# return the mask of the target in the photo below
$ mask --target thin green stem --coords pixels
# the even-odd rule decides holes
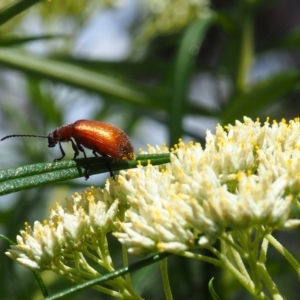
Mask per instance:
[[[249,280],[251,280],[251,279],[247,270],[243,262],[242,258],[241,253],[234,248],[230,246],[228,246],[226,242],[222,241],[221,242],[221,246],[222,252],[224,255],[229,251],[231,252],[237,266],[242,275]]]
[[[125,280],[121,276],[114,279],[113,282],[114,285],[118,285],[120,290],[124,291],[123,292],[124,299],[142,299],[136,292],[133,287],[131,283],[130,274],[126,272],[125,276]],[[108,271],[113,272],[115,271],[113,267],[106,237],[107,236],[103,235],[102,238],[97,241],[98,246],[98,252],[99,256],[103,259],[103,263],[105,267]],[[122,250],[124,265],[126,267],[128,267],[129,263],[128,262],[128,258],[126,250],[126,248],[122,246]],[[108,281],[111,282],[113,281]]]
[[[218,257],[219,257],[222,262],[223,266],[232,273],[233,276],[247,289],[249,293],[255,297],[256,299],[263,300],[268,299],[268,298],[263,292],[257,293],[257,291],[253,282],[244,276],[230,261],[227,256],[224,255],[211,246],[208,246],[207,249],[213,253]]]
[[[125,267],[128,267],[129,265],[128,257],[127,253],[127,249],[123,244],[122,246],[122,251],[123,263]],[[131,285],[131,278],[130,273],[129,273],[125,275],[125,279],[128,284]]]
[[[86,250],[84,251],[81,252],[85,255],[85,256],[89,258],[100,266],[104,268],[106,268],[106,264],[104,264],[102,260],[98,257],[91,253],[90,251]],[[95,251],[97,254],[99,253]],[[94,250],[93,248],[92,250]]]
[[[239,67],[237,71],[236,83],[236,90],[238,93],[244,91],[246,87],[247,77],[252,62],[253,56],[253,16],[249,10],[244,14],[241,26],[242,26],[241,43],[241,50],[240,54]]]
[[[115,271],[114,270],[114,269],[111,258],[107,239],[105,235],[101,235],[100,239],[97,242],[99,249],[100,254],[99,252],[100,257],[102,260],[106,269],[111,272]]]
[[[164,259],[160,261],[160,266],[162,277],[163,284],[166,298],[168,300],[173,300],[173,298],[170,285],[168,274],[167,263],[167,258]]]
[[[300,278],[300,265],[298,262],[285,247],[284,247],[270,234],[266,236],[266,238],[275,249],[280,253],[281,253],[294,269],[297,273],[299,280]]]
[[[251,232],[249,232],[248,237],[248,247],[244,250],[247,251],[249,255],[247,260],[251,269],[252,276],[252,280],[253,280],[256,292],[257,293],[259,293],[262,289],[263,288],[262,285],[259,272],[257,267],[258,255],[258,244],[256,243],[253,244],[251,241]],[[256,232],[256,236],[258,233],[259,232]],[[256,244],[256,248],[255,246]]]
[[[283,298],[280,293],[276,285],[269,274],[264,264],[258,263],[258,269],[260,276],[265,284],[265,285],[272,296],[272,299],[277,300],[283,300]]]
[[[120,293],[110,289],[103,287],[99,285],[93,285],[92,288],[102,293],[104,293],[113,297],[120,299],[122,299],[122,297]],[[71,273],[67,273],[67,271],[64,275],[65,277],[74,282],[81,283],[82,283],[82,278],[76,276],[75,278]]]
[[[89,273],[93,275],[93,277],[101,275],[98,272],[87,263],[85,256],[82,252],[80,252],[78,253],[78,257],[79,265],[81,266]]]
[[[257,264],[258,258],[258,252],[260,244],[261,239],[265,234],[265,229],[261,227],[255,229],[255,235],[254,239],[252,238],[253,234],[253,230],[249,228],[249,229],[242,232],[245,234],[240,234],[239,230],[227,235],[228,237],[226,240],[227,244],[229,242],[232,247],[232,253],[236,263],[239,269],[244,276],[248,277],[249,274],[241,258],[242,258],[247,262],[251,269],[251,280],[253,281],[256,292],[256,294],[259,294],[263,287],[262,286],[260,275]],[[232,237],[236,237],[241,245],[241,247],[237,247],[235,242],[229,238]]]
[[[267,259],[267,253],[269,242],[266,238],[264,238],[262,244],[260,253],[259,262],[263,264],[265,264]]]
[[[210,263],[218,267],[221,267],[222,265],[223,264],[219,260],[206,256],[199,254],[194,253],[186,251],[182,253],[181,254],[181,255],[188,258],[200,260],[205,262]]]
[[[237,233],[239,236],[238,240],[243,246],[244,242],[244,237],[242,237],[243,241],[241,241],[241,236],[238,231],[234,231],[236,232],[226,233],[222,233],[221,238],[223,240],[231,247],[237,251],[241,256],[243,259],[247,260],[248,258],[248,253],[245,252],[244,248],[239,246],[234,240],[233,238],[236,238]]]
[[[294,197],[293,200],[293,204],[298,208],[296,209],[300,210],[300,204],[297,197]]]

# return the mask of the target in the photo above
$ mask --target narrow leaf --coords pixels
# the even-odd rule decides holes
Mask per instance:
[[[42,0],[20,0],[18,1],[17,1],[0,10],[0,25],[4,24],[5,23],[19,14],[28,9],[35,4],[41,1]]]
[[[128,84],[112,76],[105,75],[70,64],[36,56],[31,55],[27,53],[12,49],[0,48],[0,65],[5,65],[23,72],[43,78],[51,79],[57,82],[65,83],[80,88],[119,99],[125,100],[129,103],[140,106],[144,108],[149,108],[160,109],[164,108],[164,102],[153,96],[149,90],[133,88]]]
[[[298,27],[299,28],[292,29],[287,35],[283,36],[281,40],[276,42],[275,44],[270,44],[265,47],[262,50],[261,48],[259,52],[260,56],[262,53],[270,52],[274,52],[276,50],[289,50],[298,49],[300,45],[300,28]]]
[[[209,289],[210,295],[211,295],[213,300],[220,300],[220,299],[215,290],[213,286],[213,282],[214,278],[212,278],[209,282]]]
[[[53,295],[43,299],[45,300],[53,300],[58,299],[67,295],[73,294],[73,293],[93,286],[97,284],[103,283],[109,280],[112,280],[120,276],[136,271],[154,263],[155,263],[169,256],[171,254],[164,252],[163,252],[143,260],[132,264],[128,267],[125,267],[121,269],[116,271],[99,277],[95,279],[90,280],[81,284],[78,284],[73,287],[66,290]]]
[[[65,180],[77,178],[85,176],[86,160],[84,159],[78,159],[74,160],[66,160],[57,162],[33,164],[11,169],[1,170],[0,173],[0,195],[3,195],[18,191],[46,185],[53,183],[60,182]],[[160,165],[170,162],[170,157],[169,152],[165,154],[149,155],[141,155],[137,156],[136,160],[128,161],[114,161],[110,166],[113,171],[116,171],[129,168],[136,168],[138,164],[145,166],[151,161],[151,165]],[[94,157],[88,159],[89,165],[89,175],[91,175],[108,172],[107,159],[102,157]]]
[[[300,83],[300,72],[296,71],[290,71],[282,73],[273,76],[253,86],[246,92],[237,96],[227,105],[225,109],[220,116],[224,125],[225,124],[232,122],[236,119],[240,119],[244,116],[252,116],[260,110],[264,108],[271,103],[278,99],[282,96],[291,91]]]
[[[179,137],[183,136],[183,118],[187,111],[188,103],[188,93],[190,81],[192,73],[195,68],[195,61],[201,44],[207,31],[215,19],[213,14],[206,19],[193,22],[186,30],[181,42],[175,63],[174,75],[172,85],[172,93],[170,101],[170,145],[171,145],[177,142]]]
[[[50,40],[60,38],[65,38],[68,36],[61,34],[58,34],[54,35],[49,35],[33,36],[21,37],[17,36],[1,37],[0,44],[1,47],[15,46],[20,45],[27,43],[32,42],[43,40]]]

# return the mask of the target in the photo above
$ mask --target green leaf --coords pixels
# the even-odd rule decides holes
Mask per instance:
[[[243,91],[247,85],[247,75],[251,66],[254,55],[253,38],[254,35],[253,30],[253,22],[254,18],[253,1],[237,1],[235,6],[230,12],[229,22],[226,22],[226,29],[229,34],[228,43],[224,50],[224,63],[223,68],[229,76],[233,84],[232,89],[233,96],[234,95]],[[223,14],[219,16],[219,23],[221,26],[220,22],[222,18],[227,16]]]
[[[86,160],[84,159],[77,159],[75,160],[66,160],[55,162],[34,164],[0,171],[0,196],[14,192],[41,186],[66,180],[85,176]],[[152,165],[160,165],[170,162],[170,153],[165,154],[137,155],[136,160],[128,161],[114,161],[110,166],[113,171],[116,171],[128,168],[136,168],[138,164],[145,166],[147,166],[150,160]],[[89,175],[91,175],[108,172],[107,162],[107,158],[99,157],[88,158],[89,168]]]
[[[86,289],[86,288],[94,286],[94,285],[104,283],[109,280],[112,280],[120,276],[123,276],[129,273],[139,270],[143,268],[159,261],[171,255],[171,254],[164,252],[157,254],[141,261],[132,264],[128,267],[125,267],[114,272],[109,273],[99,277],[80,284],[78,284],[73,287],[63,291],[51,296],[44,298],[44,300],[53,300],[58,299],[67,295],[69,295],[80,290]]]
[[[60,82],[107,96],[111,99],[120,99],[143,109],[160,109],[167,110],[165,87],[159,87],[155,89],[131,83],[112,75],[101,74],[95,71],[89,70],[83,67],[51,59],[36,57],[29,54],[14,49],[0,48],[0,65],[5,65],[24,72],[29,75],[37,76],[40,79],[44,78],[51,79],[56,82]],[[172,119],[172,123],[175,122],[174,127],[179,123],[180,119],[183,115],[183,110],[178,108],[181,101],[187,101],[187,97],[184,96],[184,90],[188,84],[187,78],[178,76],[174,81],[175,88],[178,85],[173,92],[175,107],[176,113]],[[198,115],[200,114],[209,116],[217,114],[205,108],[191,103],[187,109],[189,113]],[[190,66],[182,66],[179,61],[177,72],[183,71],[183,68],[193,68]],[[190,49],[185,47],[183,54]],[[174,133],[178,130],[175,127]],[[179,136],[177,133],[176,142]],[[180,97],[175,93],[180,93]],[[196,59],[192,57],[191,60]]]
[[[219,296],[217,294],[214,289],[213,284],[213,282],[214,278],[212,278],[209,282],[209,290],[211,297],[212,295],[213,300],[220,300]]]
[[[62,110],[57,107],[55,99],[53,99],[52,94],[44,89],[40,79],[29,77],[27,81],[28,93],[32,99],[32,103],[38,114],[45,117],[47,120],[47,122],[51,122],[54,124],[62,124],[63,121]]]
[[[55,35],[51,35],[31,36],[23,37],[13,36],[5,37],[1,37],[0,42],[0,47],[4,47],[21,45],[26,43],[44,40],[50,40],[58,38],[65,38],[68,36],[61,34],[57,34]]]
[[[160,77],[164,73],[166,73],[169,67],[168,63],[162,61],[160,62],[156,57],[156,61],[152,60],[145,62],[133,62],[129,61],[119,62],[111,62],[91,59],[91,60],[78,59],[70,57],[59,58],[55,57],[56,60],[60,61],[63,59],[70,63],[74,64],[85,69],[97,71],[101,70],[103,72],[107,74],[114,75],[118,74],[118,78],[137,78],[137,76],[148,76],[153,73],[155,77],[159,74]],[[219,113],[217,111],[210,108],[208,108],[200,103],[194,104],[192,100],[191,103],[187,103],[187,113],[191,115],[215,116]],[[167,87],[159,82],[155,87],[155,95],[159,95],[159,99],[165,103],[165,99],[169,96],[168,89],[169,91],[169,81]],[[155,119],[158,116],[153,114],[149,116],[149,114],[147,111],[143,111],[143,115],[145,115]],[[164,109],[166,110],[166,105],[164,105]]]
[[[273,44],[269,46],[265,49],[263,49],[264,52],[267,51],[282,50],[291,50],[296,48],[296,49],[300,47],[300,28],[298,27],[290,32],[288,35],[284,36],[282,40],[275,44],[276,45]]]
[[[124,76],[130,77],[134,76],[135,77],[140,75],[148,78],[149,74],[153,74],[155,75],[163,73],[168,69],[168,62],[165,61],[156,57],[152,59],[147,57],[146,61],[139,60],[135,61],[109,61],[90,58],[91,59],[78,58],[70,56],[64,56],[60,57],[56,55],[53,59],[70,63],[70,64],[85,68],[91,70],[104,72],[108,74],[121,74]]]
[[[19,14],[28,9],[32,6],[41,1],[42,0],[20,0],[18,1],[17,1],[0,10],[0,25],[4,24],[5,23]]]
[[[169,104],[170,108],[169,114],[170,118],[169,126],[170,130],[170,138],[169,145],[174,145],[183,134],[183,119],[187,111],[188,105],[188,92],[192,73],[195,68],[195,61],[201,44],[207,31],[215,20],[214,14],[211,14],[211,16],[203,20],[198,20],[190,24],[186,30],[181,41],[175,64],[174,72],[174,76],[172,80],[172,92],[170,102]]]
[[[257,112],[287,93],[291,91],[299,84],[300,80],[300,72],[296,71],[287,71],[282,73],[277,74],[250,87],[248,91],[242,94],[236,96],[225,108],[222,112],[220,116],[222,120],[223,124],[231,123],[236,119],[240,119],[244,116],[255,116]]]
[[[0,238],[1,238],[6,241],[9,245],[16,245],[16,243],[11,240],[11,239],[6,236],[2,234],[0,234]]]
[[[126,100],[128,103],[146,108],[161,109],[165,107],[164,103],[161,99],[157,99],[157,95],[152,93],[150,89],[143,88],[140,89],[134,88],[124,81],[119,80],[115,77],[102,74],[79,67],[74,65],[45,58],[38,57],[16,50],[4,48],[0,48],[0,65],[5,65],[24,72],[28,74],[37,76],[40,78],[45,78],[64,83],[80,88],[119,99]]]

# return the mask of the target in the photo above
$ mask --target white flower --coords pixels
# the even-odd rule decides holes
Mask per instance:
[[[162,172],[156,167],[150,165],[145,169],[139,166],[131,175],[129,181],[123,176],[119,176],[118,180],[123,188],[123,193],[127,195],[128,202],[131,206],[131,209],[127,210],[124,217],[132,222],[119,223],[122,229],[127,235],[122,232],[116,232],[115,234],[121,241],[129,246],[129,251],[134,253],[149,252],[154,252],[158,248],[162,251],[178,251],[178,249],[170,246],[173,243],[180,246],[180,249],[187,249],[193,244],[194,240],[193,233],[189,230],[188,225],[183,216],[177,212],[185,213],[185,209],[189,209],[185,203],[175,194],[170,194],[168,190],[170,183],[170,173],[167,171]]]
[[[223,128],[218,124],[215,135],[208,131],[204,150],[199,144],[190,143],[186,145],[182,142],[176,145],[171,156],[171,163],[165,166],[163,172],[157,167],[150,165],[126,171],[122,171],[118,179],[120,185],[118,193],[125,195],[131,207],[125,213],[125,221],[121,223],[120,230],[114,234],[120,241],[128,247],[130,252],[137,253],[161,251],[180,252],[195,246],[194,238],[199,237],[199,245],[203,246],[213,242],[225,232],[235,229],[242,229],[261,226],[271,231],[278,228],[291,228],[296,226],[300,223],[288,219],[293,197],[300,193],[300,141],[299,137],[300,125],[298,118],[288,124],[284,121],[270,125],[267,120],[262,127],[259,121],[254,122],[248,118],[244,118],[244,123],[237,121],[235,125],[228,125]],[[150,147],[150,153],[161,153],[162,149]]]
[[[55,228],[47,223],[42,224],[36,220],[32,231],[31,227],[26,224],[26,229],[21,231],[21,235],[17,235],[17,246],[13,246],[5,253],[10,257],[16,260],[20,263],[27,267],[39,269],[50,268],[51,264],[52,264],[55,257],[59,256],[61,250],[61,246],[62,242],[61,235],[56,234]]]
[[[117,217],[119,209],[118,205],[120,201],[112,199],[108,191],[110,186],[108,182],[105,190],[91,188],[84,191],[80,194],[76,193],[73,197],[73,204],[68,199],[66,209],[58,204],[51,211],[49,220],[42,223],[36,221],[32,230],[27,224],[25,230],[20,230],[20,235],[17,236],[17,245],[12,247],[6,253],[9,257],[30,268],[41,269],[50,269],[62,273],[66,271],[60,268],[64,267],[65,259],[70,262],[78,256],[75,255],[70,257],[69,253],[73,251],[87,251],[91,244],[91,237],[103,238],[107,232],[111,231],[114,226],[114,222]],[[94,246],[93,250],[97,249],[97,245]]]

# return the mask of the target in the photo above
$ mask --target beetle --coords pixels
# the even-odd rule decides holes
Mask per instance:
[[[109,165],[115,160],[134,160],[134,149],[130,140],[124,131],[113,125],[99,121],[89,120],[78,120],[78,121],[59,127],[48,135],[16,134],[5,136],[0,141],[13,137],[29,137],[48,138],[48,147],[55,147],[58,143],[62,156],[53,161],[60,161],[65,157],[65,153],[61,145],[61,142],[71,142],[74,153],[73,160],[79,155],[79,151],[83,153],[86,162],[85,179],[89,179],[89,165],[84,148],[90,149],[95,156],[99,154],[104,157],[111,158],[107,165],[110,172],[110,176],[115,177]]]

